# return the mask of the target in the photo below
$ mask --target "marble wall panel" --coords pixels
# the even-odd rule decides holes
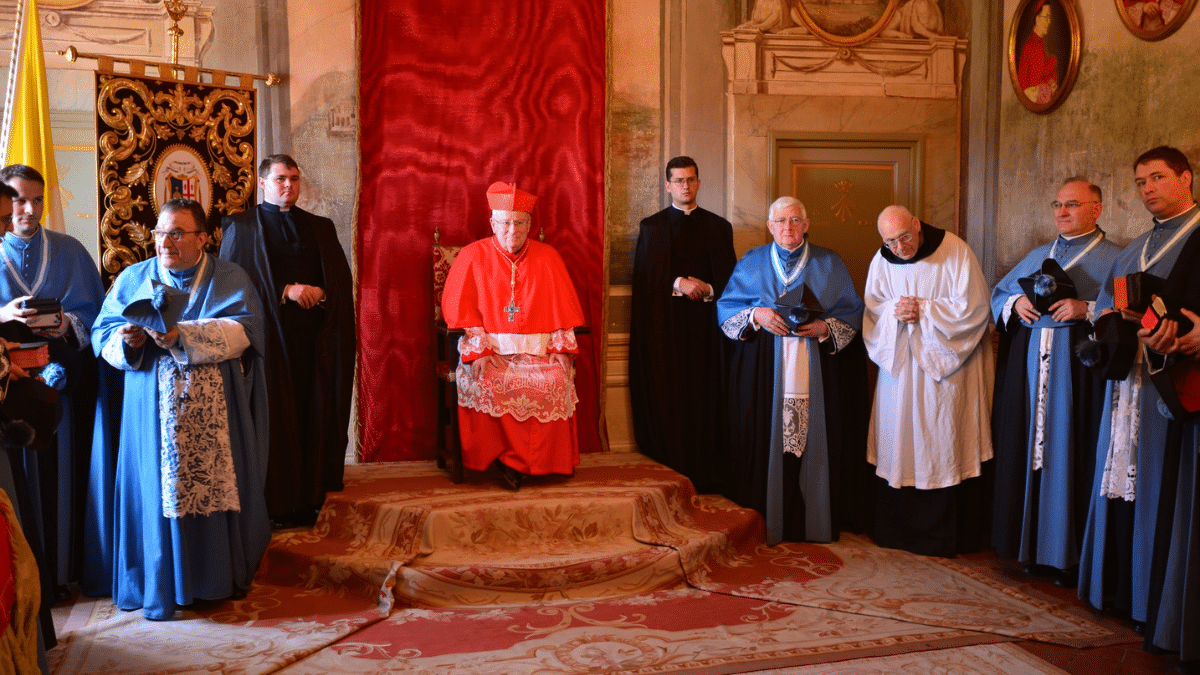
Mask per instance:
[[[958,150],[957,101],[895,98],[870,98],[814,96],[732,95],[730,104],[731,134],[734,140],[731,152],[729,179],[731,200],[729,210],[735,230],[735,245],[740,253],[771,240],[765,226],[767,208],[774,195],[772,186],[768,184],[772,151],[770,133],[778,132],[818,135],[822,133],[859,135],[916,134],[923,137],[925,146],[923,219],[932,224],[957,231]]]

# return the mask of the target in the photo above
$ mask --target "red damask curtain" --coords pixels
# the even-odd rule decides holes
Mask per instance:
[[[366,461],[429,459],[435,455],[435,383],[433,369],[431,250],[435,226],[443,244],[462,244],[491,235],[485,189],[494,181],[512,182],[538,196],[531,236],[544,226],[546,242],[559,250],[570,271],[593,335],[581,338],[576,381],[580,402],[576,414],[582,451],[601,450],[600,373],[604,272],[605,0],[531,0],[517,3],[492,0],[364,0],[360,1],[360,128],[361,170],[357,244],[361,448]]]

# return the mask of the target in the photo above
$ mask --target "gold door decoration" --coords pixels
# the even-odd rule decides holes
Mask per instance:
[[[215,230],[222,217],[243,211],[256,196],[255,154],[256,92],[250,81],[239,87],[115,72],[103,69],[96,71],[96,92],[100,257],[101,271],[106,287],[126,266],[154,256],[153,230],[162,203],[173,196],[188,196],[200,202]],[[209,240],[209,249],[214,252],[219,248],[220,232]]]

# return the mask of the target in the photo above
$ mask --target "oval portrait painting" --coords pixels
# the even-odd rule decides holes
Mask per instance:
[[[1010,29],[1008,49],[1010,77],[1017,97],[1029,110],[1039,113],[1049,112],[1059,105],[1069,93],[1078,72],[1081,44],[1079,24],[1072,2],[1060,0],[1022,0],[1013,17]]]

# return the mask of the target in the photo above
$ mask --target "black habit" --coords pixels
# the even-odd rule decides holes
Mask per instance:
[[[242,266],[252,279],[264,309],[267,331],[266,353],[270,439],[266,492],[269,515],[276,521],[310,522],[324,502],[326,492],[342,490],[356,351],[356,331],[351,274],[332,221],[293,207],[285,213],[269,203],[224,219],[221,257]],[[292,301],[282,302],[284,288],[292,282],[318,286],[326,292],[323,303],[306,311]]]
[[[630,386],[635,437],[640,451],[688,477],[699,493],[721,492],[728,469],[724,417],[723,376],[726,344],[717,324],[715,304],[736,264],[731,225],[727,220],[700,207],[688,214],[670,207],[642,220],[634,258],[630,339]],[[671,295],[676,278],[692,276],[712,285],[714,301],[706,302]]]

